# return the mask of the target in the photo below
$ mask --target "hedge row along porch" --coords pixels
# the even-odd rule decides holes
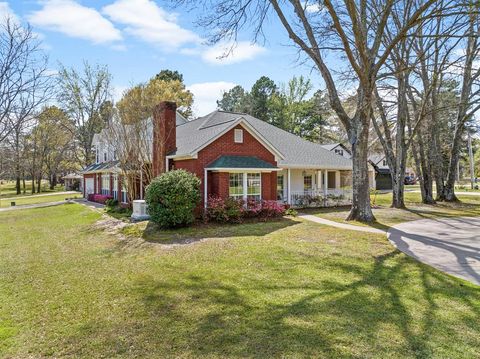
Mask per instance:
[[[206,206],[209,196],[230,197],[259,200],[277,200],[296,206],[323,206],[345,204],[350,201],[351,177],[352,160],[329,151],[318,144],[310,142],[251,116],[246,114],[220,111],[215,111],[203,117],[190,121],[186,120],[176,112],[176,104],[172,102],[162,102],[155,108],[153,116],[149,123],[151,127],[151,165],[155,175],[174,169],[184,169],[197,175],[202,180],[202,205]],[[125,204],[137,198],[131,198],[126,191],[115,155],[108,144],[107,131],[103,131],[93,137],[96,154],[96,162],[84,169],[84,196],[91,193],[108,194]]]

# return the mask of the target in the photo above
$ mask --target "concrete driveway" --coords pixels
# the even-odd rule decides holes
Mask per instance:
[[[387,233],[389,240],[400,250],[406,254],[447,273],[480,285],[480,217],[461,217],[449,219],[429,219],[403,223],[393,227]]]

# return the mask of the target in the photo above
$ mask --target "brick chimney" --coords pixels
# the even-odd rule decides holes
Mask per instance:
[[[153,149],[152,164],[154,177],[166,172],[166,156],[176,149],[176,103],[174,102],[163,101],[156,105],[153,111]]]

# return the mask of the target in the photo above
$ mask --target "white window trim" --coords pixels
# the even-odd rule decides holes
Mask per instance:
[[[243,129],[234,129],[234,142],[237,143],[243,143],[244,141],[244,136]]]

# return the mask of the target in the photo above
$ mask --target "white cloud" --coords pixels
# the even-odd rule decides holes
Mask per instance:
[[[0,22],[2,22],[9,18],[16,22],[19,22],[19,19],[10,7],[8,2],[0,2]]]
[[[142,40],[152,44],[158,45],[167,50],[171,49],[175,49],[185,44],[194,43],[200,43],[200,37],[191,31],[183,28],[178,25],[176,15],[168,13],[151,0],[118,0],[113,3],[104,7],[102,10],[112,21],[122,24],[126,26],[125,31],[134,36]]]
[[[196,116],[202,116],[214,111],[217,107],[216,101],[221,99],[223,92],[227,91],[237,85],[234,83],[221,81],[219,82],[209,82],[192,84],[186,88],[194,94],[194,100],[193,111]]]
[[[309,2],[308,0],[303,2],[303,7],[304,5],[305,12],[310,13],[317,13],[326,11],[325,7],[321,5],[319,1],[314,1],[310,0]]]
[[[204,61],[211,64],[222,65],[227,65],[250,60],[266,52],[264,47],[245,41],[241,41],[235,44],[223,43],[219,43],[203,51],[201,56]]]
[[[124,92],[130,88],[131,86],[118,85],[114,85],[113,88],[113,98],[115,102],[119,101],[123,96]]]
[[[98,11],[93,8],[84,6],[72,0],[48,0],[41,3],[44,5],[40,10],[31,13],[26,17],[33,25],[62,33],[72,37],[84,39],[91,41],[96,44],[106,43],[110,43],[122,40],[121,32],[108,20],[101,15]]]

